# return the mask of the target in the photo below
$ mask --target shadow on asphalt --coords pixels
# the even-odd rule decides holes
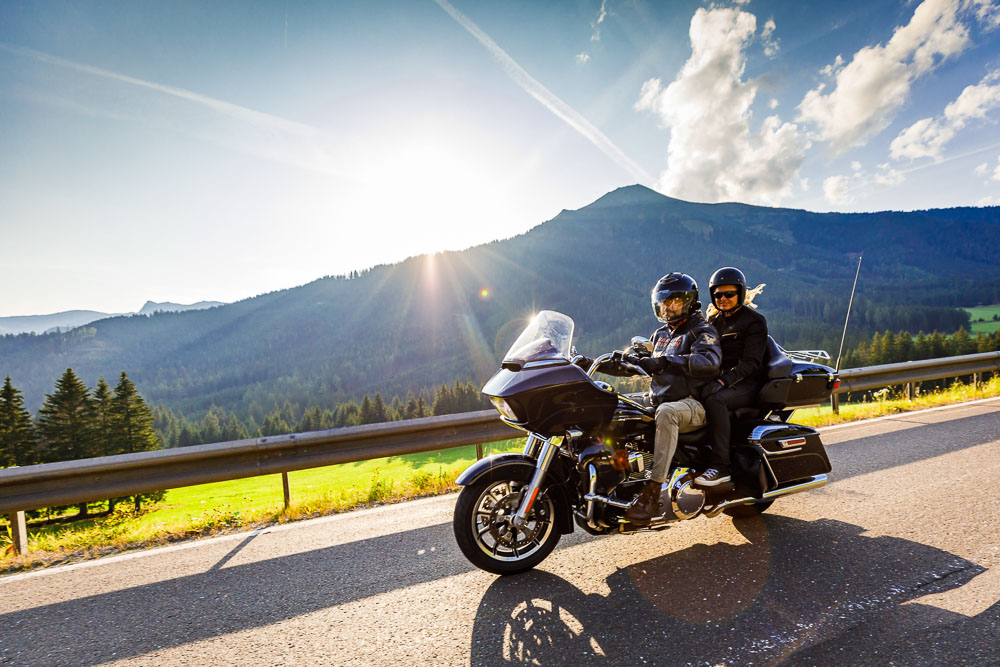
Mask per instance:
[[[959,587],[984,570],[980,566],[941,550],[896,537],[865,537],[858,526],[831,520],[806,521],[767,515],[736,522],[750,544],[700,544],[616,571],[606,580],[610,595],[586,594],[559,576],[538,570],[495,580],[482,599],[474,623],[470,661],[474,665],[517,664],[553,665],[620,664],[889,664],[995,664],[999,657],[996,635],[1000,603],[973,619],[909,600]]]
[[[559,577],[539,571],[497,580],[485,595],[474,624],[473,662],[480,664],[537,660],[554,663],[597,661],[590,638],[609,656],[627,655],[630,662],[671,662],[770,661],[796,649],[793,658],[818,650],[848,657],[849,662],[881,662],[886,653],[920,645],[928,656],[939,646],[950,647],[952,634],[968,633],[969,654],[956,662],[972,662],[996,640],[999,611],[996,606],[972,620],[918,604],[899,607],[902,601],[961,585],[980,571],[978,566],[931,547],[895,538],[861,536],[857,527],[830,520],[807,522],[774,515],[739,526],[748,531],[749,545],[700,544],[615,573],[609,580],[610,597],[587,596]],[[0,662],[19,664],[93,664],[272,624],[315,611],[472,570],[456,547],[450,522],[298,554],[231,567],[0,615]],[[924,459],[995,440],[997,413],[837,444],[829,450],[834,467],[831,482]],[[840,614],[856,620],[870,609],[880,612],[865,629],[844,634]],[[563,545],[581,544],[594,538],[579,531],[564,537]],[[903,651],[903,662],[926,662]],[[656,654],[643,649],[650,642],[658,647]],[[932,628],[918,638],[916,628]],[[926,581],[929,572],[942,577]]]

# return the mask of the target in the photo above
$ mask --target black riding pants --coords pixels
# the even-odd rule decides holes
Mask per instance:
[[[704,407],[709,431],[709,442],[711,446],[710,466],[727,470],[730,466],[730,439],[731,433],[730,412],[739,408],[750,407],[755,403],[760,387],[756,383],[744,381],[734,386],[721,389],[703,399],[702,403]]]

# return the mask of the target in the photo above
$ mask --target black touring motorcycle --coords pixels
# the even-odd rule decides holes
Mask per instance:
[[[549,555],[563,534],[574,531],[574,523],[591,534],[663,529],[674,522],[723,513],[735,517],[753,516],[766,510],[777,497],[819,488],[826,483],[831,466],[816,429],[787,422],[794,408],[819,404],[840,384],[835,370],[818,362],[830,358],[824,351],[786,352],[769,337],[768,375],[755,407],[737,410],[733,415],[732,482],[707,489],[692,485],[698,472],[707,467],[706,428],[681,434],[668,479],[661,491],[662,514],[640,528],[623,518],[649,477],[654,446],[655,414],[628,394],[619,394],[608,384],[591,378],[605,362],[621,360],[622,352],[609,353],[595,359],[587,372],[573,362],[573,319],[553,311],[542,311],[533,319],[506,354],[500,369],[483,388],[506,423],[529,433],[523,452],[496,454],[476,462],[461,474],[456,483],[464,487],[458,497],[453,524],[457,542],[465,556],[480,569],[503,575],[529,570]],[[635,337],[630,351],[649,351],[651,342]]]

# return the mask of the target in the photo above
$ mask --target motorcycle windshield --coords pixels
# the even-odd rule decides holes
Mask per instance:
[[[503,362],[521,365],[531,361],[570,359],[574,326],[572,318],[554,311],[541,311],[529,323],[505,355]]]

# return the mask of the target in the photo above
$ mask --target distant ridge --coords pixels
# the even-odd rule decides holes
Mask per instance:
[[[386,401],[458,381],[485,382],[531,313],[544,308],[566,313],[575,320],[574,345],[588,357],[616,349],[638,334],[649,335],[658,325],[649,306],[649,286],[668,271],[688,272],[704,286],[719,266],[739,266],[751,282],[768,284],[758,301],[776,340],[789,347],[836,349],[860,251],[865,259],[852,312],[848,347],[881,331],[955,331],[970,320],[957,306],[1000,302],[1000,269],[994,248],[1000,247],[1000,208],[959,208],[901,213],[823,213],[731,203],[715,204],[684,202],[635,184],[609,192],[587,207],[562,212],[521,235],[461,250],[416,257],[344,276],[333,276],[218,307],[148,316],[110,317],[63,334],[0,338],[0,379],[9,374],[30,409],[37,409],[57,377],[69,366],[89,383],[127,371],[148,400],[194,417],[213,405],[261,420],[273,405],[332,407],[379,391]]]
[[[131,313],[110,313],[87,310],[74,310],[42,315],[0,317],[0,335],[31,333],[39,334],[69,330],[103,319],[133,314],[148,315],[158,312],[178,312],[211,308],[226,304],[218,301],[202,301],[192,304],[181,304],[170,302],[159,302],[147,301],[141,310]]]
[[[170,302],[161,302],[147,301],[144,305],[137,313],[141,315],[149,315],[158,312],[181,312],[191,310],[199,310],[224,305],[224,302],[214,301],[202,301],[191,304],[181,304]]]

